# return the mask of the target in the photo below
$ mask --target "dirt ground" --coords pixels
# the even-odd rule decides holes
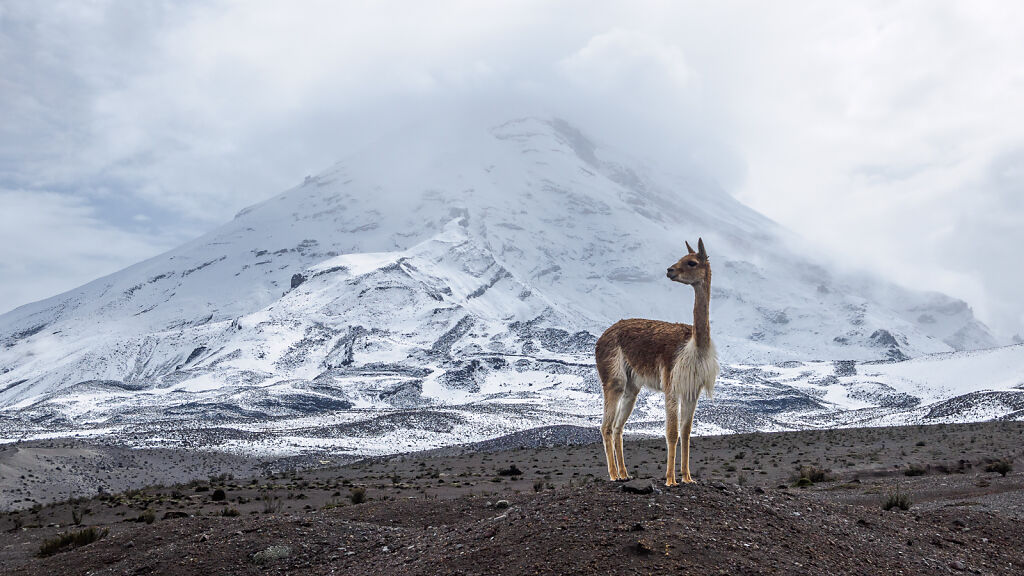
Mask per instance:
[[[753,434],[694,438],[692,467],[697,483],[665,489],[662,484],[665,449],[662,439],[627,440],[625,453],[636,480],[625,485],[606,481],[600,444],[522,448],[501,451],[453,450],[366,461],[346,466],[251,477],[220,472],[217,477],[32,508],[0,516],[0,565],[7,574],[248,574],[265,573],[322,574],[646,574],[650,573],[803,574],[930,574],[939,573],[1020,574],[1024,566],[1024,476],[1016,462],[1024,462],[1024,422]],[[58,535],[90,526],[109,531],[97,541],[39,558],[40,545]],[[1000,458],[1016,465],[1006,476],[984,469]],[[910,509],[883,510],[883,503],[907,497]],[[801,467],[807,479],[797,488]]]

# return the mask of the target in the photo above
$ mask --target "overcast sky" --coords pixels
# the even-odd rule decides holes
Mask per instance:
[[[624,2],[278,2],[2,1],[0,5],[0,312],[68,289],[179,244],[231,218],[239,209],[288,188],[365,144],[373,134],[421,116],[475,110],[498,116],[552,115],[565,117],[602,142],[669,164],[680,155],[707,168],[730,193],[801,235],[843,265],[870,269],[911,287],[940,290],[965,299],[1004,337],[1024,332],[1024,95],[1024,2]]]

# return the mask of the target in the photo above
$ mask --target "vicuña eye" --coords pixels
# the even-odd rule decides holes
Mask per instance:
[[[694,261],[690,261],[686,264],[690,267],[696,267],[697,265],[698,264]]]

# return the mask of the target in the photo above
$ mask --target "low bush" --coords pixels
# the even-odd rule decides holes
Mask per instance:
[[[54,538],[44,541],[41,545],[37,556],[44,557],[49,556],[67,549],[76,548],[93,542],[102,538],[107,535],[108,529],[99,530],[94,527],[90,527],[76,531],[62,533]]]
[[[909,477],[920,476],[924,475],[926,472],[926,468],[920,465],[912,464],[904,471],[904,475]]]
[[[807,487],[815,483],[829,481],[834,479],[831,473],[831,470],[823,468],[817,465],[802,465],[797,468],[797,473],[793,485],[797,487]]]
[[[366,498],[366,487],[357,486],[350,489],[350,499],[353,504],[359,504],[365,502]]]
[[[1002,459],[991,462],[985,466],[985,472],[995,472],[1000,474],[1005,477],[1013,468],[1011,461],[1007,459]]]
[[[910,495],[897,489],[896,491],[890,493],[883,505],[883,509],[888,511],[894,508],[898,508],[901,510],[908,510],[911,504]]]
[[[519,476],[524,473],[514,464],[510,464],[509,467],[499,470],[498,473],[501,476]]]
[[[263,513],[268,514],[281,512],[284,503],[277,497],[267,492],[261,493],[261,499],[263,506]]]

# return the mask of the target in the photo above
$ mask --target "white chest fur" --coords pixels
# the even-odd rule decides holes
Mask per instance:
[[[695,340],[691,338],[677,354],[675,364],[672,368],[672,392],[682,400],[696,402],[702,390],[708,398],[712,397],[715,382],[719,373],[719,364],[717,358],[717,354],[713,341],[706,349],[701,349],[696,346]]]

